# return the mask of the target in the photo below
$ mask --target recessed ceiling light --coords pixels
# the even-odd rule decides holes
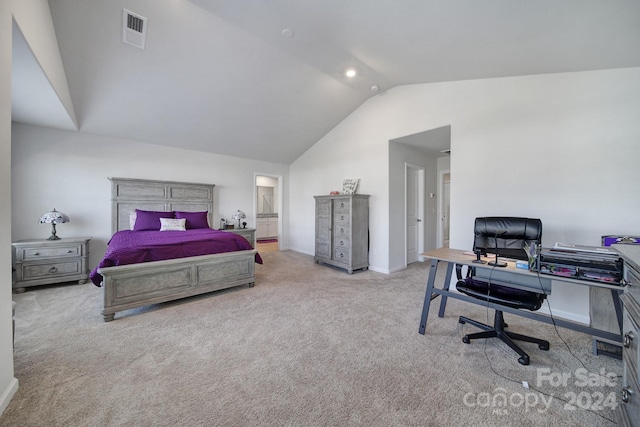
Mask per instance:
[[[286,28],[284,29],[283,29],[281,33],[282,37],[287,38],[291,38],[294,36],[294,32],[290,29]]]
[[[356,70],[352,69],[348,69],[345,73],[346,76],[351,78],[357,75]]]

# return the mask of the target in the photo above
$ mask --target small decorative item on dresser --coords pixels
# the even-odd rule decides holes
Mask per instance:
[[[42,215],[39,222],[42,223],[52,224],[52,235],[46,240],[58,240],[61,238],[56,235],[56,224],[66,223],[71,221],[66,214],[59,212],[54,208],[53,210]]]
[[[245,229],[246,229],[247,223],[248,222],[242,222],[242,228]]]
[[[240,228],[240,222],[241,220],[246,218],[246,214],[243,212],[239,210],[238,210],[233,214],[232,218],[238,220],[238,228]]]
[[[352,195],[356,193],[359,182],[359,179],[345,179],[343,183],[343,194]]]

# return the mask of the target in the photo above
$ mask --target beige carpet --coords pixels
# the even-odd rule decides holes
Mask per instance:
[[[621,361],[591,354],[591,337],[559,328],[570,352],[552,327],[510,315],[507,319],[510,329],[545,337],[552,343],[550,352],[540,351],[535,345],[523,344],[532,357],[531,366],[520,366],[513,352],[497,340],[461,343],[462,331],[476,331],[472,326],[458,324],[457,315],[464,314],[481,320],[493,315],[483,307],[452,300],[443,319],[432,309],[426,335],[417,334],[428,268],[420,263],[392,276],[368,271],[350,275],[328,267],[315,265],[309,256],[287,251],[264,253],[265,264],[257,267],[257,285],[253,288],[244,287],[116,314],[116,320],[105,324],[100,316],[101,290],[89,284],[45,287],[17,295],[15,373],[21,386],[0,419],[0,426],[347,426],[352,425],[375,426],[614,426],[611,402],[603,399],[620,388]],[[586,385],[579,378],[582,362],[593,373],[613,374],[615,386],[601,385],[599,380]],[[575,395],[574,410],[567,403]],[[567,381],[552,382],[565,374]],[[531,388],[525,389],[521,382],[527,380]]]

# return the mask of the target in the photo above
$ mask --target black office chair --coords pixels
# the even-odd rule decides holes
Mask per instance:
[[[510,258],[521,259],[529,259],[523,246],[533,244],[541,245],[542,224],[539,219],[534,219],[514,217],[487,217],[476,218],[474,230],[474,252],[484,254],[493,253]],[[547,294],[527,291],[490,283],[474,278],[472,268],[467,277],[461,278],[461,270],[457,268],[458,280],[456,290],[480,300],[519,309],[539,310]],[[529,355],[512,341],[515,340],[536,343],[541,350],[549,350],[549,341],[523,335],[505,330],[506,326],[502,310],[495,309],[494,325],[490,326],[462,316],[458,319],[461,324],[468,323],[484,330],[480,332],[466,335],[462,339],[464,343],[469,344],[471,340],[496,337],[500,339],[521,356],[517,361],[523,365],[528,365],[530,360]]]

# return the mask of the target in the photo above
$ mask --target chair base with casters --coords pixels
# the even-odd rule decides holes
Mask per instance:
[[[538,310],[547,295],[532,292],[519,290],[499,285],[489,284],[469,277],[456,283],[456,288],[461,292],[482,300],[520,309]],[[463,343],[469,344],[472,339],[498,338],[504,342],[520,356],[518,362],[523,365],[530,365],[530,356],[516,344],[513,340],[523,341],[538,344],[539,349],[547,351],[550,347],[548,341],[505,330],[504,316],[502,310],[495,310],[494,325],[491,326],[463,316],[459,317],[459,323],[468,323],[484,330],[480,332],[466,335],[462,338]]]

